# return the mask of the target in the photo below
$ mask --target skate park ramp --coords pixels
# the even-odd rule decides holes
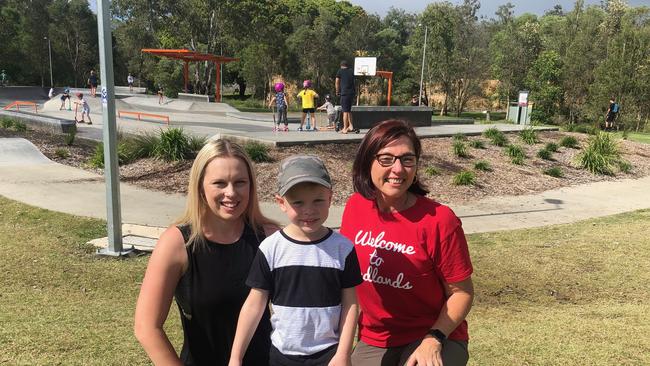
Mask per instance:
[[[0,166],[6,166],[17,165],[21,166],[30,165],[49,164],[53,162],[40,152],[37,147],[27,140],[22,138],[0,138]]]
[[[0,87],[0,107],[4,107],[14,101],[31,101],[41,103],[48,100],[48,96],[49,88],[45,88],[32,86],[11,86],[7,87]]]

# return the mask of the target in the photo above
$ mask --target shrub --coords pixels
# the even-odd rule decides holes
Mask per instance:
[[[482,135],[485,137],[489,139],[491,139],[495,136],[503,133],[495,127],[491,127],[483,131]]]
[[[432,166],[429,166],[424,169],[425,176],[426,175],[430,177],[435,176],[440,174],[440,172],[436,167]]]
[[[136,158],[155,157],[156,146],[160,143],[160,137],[153,133],[143,133],[145,134],[138,135],[134,137],[130,140],[133,145],[133,152]]]
[[[453,135],[453,140],[456,141],[466,141],[467,139],[467,138],[464,134],[460,133],[456,133],[458,134]]]
[[[16,132],[26,132],[27,130],[27,126],[25,123],[18,121],[14,121],[13,123],[13,127]]]
[[[557,152],[559,148],[557,144],[556,143],[550,142],[551,143],[547,143],[544,148],[545,149],[551,152]]]
[[[484,149],[485,147],[484,142],[481,140],[471,140],[469,143],[469,145],[473,148],[480,149]]]
[[[452,148],[454,155],[461,158],[466,158],[469,156],[467,152],[467,149],[465,145],[462,141],[454,141]]]
[[[505,154],[510,157],[513,158],[519,157],[524,158],[526,157],[525,153],[522,147],[518,145],[517,145],[512,144],[507,146],[504,150]]]
[[[550,167],[552,168],[545,169],[543,172],[543,173],[552,177],[559,178],[563,177],[564,174],[563,173],[562,169],[559,167]]]
[[[269,153],[269,147],[266,145],[255,141],[251,141],[244,144],[244,148],[246,152],[253,161],[258,163],[265,162],[271,162],[272,160]]]
[[[119,165],[123,165],[128,164],[142,157],[138,148],[138,146],[133,139],[127,139],[118,142],[117,148],[118,162]]]
[[[64,143],[68,146],[72,146],[74,143],[76,135],[76,128],[71,131],[65,134],[64,137]]]
[[[474,185],[476,182],[476,178],[474,173],[470,171],[462,171],[455,175],[453,179],[453,183],[456,185]]]
[[[612,174],[614,165],[621,161],[621,157],[618,144],[612,137],[610,134],[602,132],[590,138],[588,145],[584,150],[577,158],[578,163],[581,168],[586,169],[595,174],[603,174],[608,175]]]
[[[65,148],[57,148],[55,151],[55,156],[59,158],[64,159],[68,158],[70,156],[70,152]]]
[[[484,160],[480,160],[476,162],[475,161],[474,168],[475,170],[486,171],[491,171],[492,169],[489,163],[490,162],[488,162]]]
[[[161,131],[159,143],[154,147],[154,156],[167,161],[179,161],[184,159],[190,152],[189,145],[187,137],[181,128],[172,128],[165,131]]]
[[[522,130],[519,134],[521,138],[526,144],[533,145],[539,142],[537,135],[537,133],[534,129],[530,128],[525,128],[527,129]]]
[[[501,133],[501,134],[496,135],[492,138],[491,139],[491,143],[496,146],[502,147],[507,145],[509,142],[505,134]]]
[[[191,136],[188,141],[189,145],[191,151],[195,153],[199,151],[205,145],[207,141],[207,137]]]
[[[566,148],[570,148],[577,149],[579,146],[578,141],[575,137],[571,136],[565,136],[560,140],[559,145]]]
[[[621,172],[628,174],[632,171],[633,167],[632,164],[627,161],[621,159],[621,160],[618,161],[618,167]]]
[[[13,126],[14,122],[11,118],[6,117],[2,117],[0,120],[0,127],[7,129],[11,128]]]
[[[524,163],[524,157],[520,156],[515,157],[511,158],[511,162],[516,165],[523,165]]]
[[[96,168],[103,168],[104,166],[104,150],[103,143],[100,143],[95,146],[95,149],[92,156],[89,158],[88,163],[91,167]]]
[[[552,160],[552,152],[544,148],[545,149],[540,149],[537,153],[537,157],[538,157],[545,160]]]

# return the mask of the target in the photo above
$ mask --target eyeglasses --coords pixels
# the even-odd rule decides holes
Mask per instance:
[[[414,167],[417,163],[417,159],[416,155],[412,154],[405,154],[400,156],[396,156],[391,154],[376,154],[375,158],[379,164],[383,167],[390,167],[394,164],[397,159],[399,159],[402,166],[407,167]]]

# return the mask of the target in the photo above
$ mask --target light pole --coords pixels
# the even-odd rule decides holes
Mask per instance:
[[[423,76],[425,63],[426,49],[427,38],[428,30],[428,26],[425,26],[425,33],[423,47],[423,53],[421,69],[420,89],[419,92],[418,106],[421,106],[422,102],[423,81]]]
[[[44,37],[43,39],[48,41],[49,59],[50,69],[51,87],[52,89],[53,87],[53,77],[52,64],[51,45],[51,41],[48,37]]]

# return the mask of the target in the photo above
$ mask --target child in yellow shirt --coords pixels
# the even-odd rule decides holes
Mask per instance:
[[[314,100],[318,98],[318,95],[315,91],[311,89],[312,85],[311,80],[305,80],[303,83],[303,90],[297,95],[302,101],[302,116],[300,126],[297,131],[303,131],[303,126],[305,122],[306,117],[309,112],[310,115],[310,119],[313,123],[313,130],[316,130],[315,117],[315,108],[316,104]],[[306,130],[310,130],[310,125],[308,122]]]

